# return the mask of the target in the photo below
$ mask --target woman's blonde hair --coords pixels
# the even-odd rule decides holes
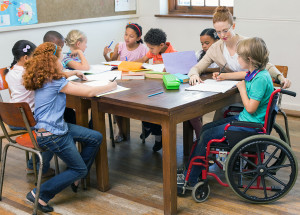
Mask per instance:
[[[26,62],[24,66],[25,67],[25,71],[23,75],[23,84],[27,90],[36,90],[43,87],[44,84],[52,81],[53,80],[57,80],[61,78],[66,76],[61,70],[58,63],[58,60],[61,54],[61,48],[55,44],[50,42],[45,42],[37,47],[33,53],[33,57]]]
[[[265,43],[262,38],[254,37],[253,38],[245,39],[240,41],[237,46],[237,54],[246,62],[251,64],[254,68],[258,70],[262,70],[265,69],[266,65],[269,61],[269,52]]]
[[[83,41],[87,38],[85,34],[82,32],[78,30],[73,30],[71,31],[70,31],[65,39],[66,45],[70,47],[70,46],[74,46],[78,40],[79,41],[81,42]]]
[[[233,25],[233,17],[228,7],[224,6],[218,6],[215,10],[214,14],[213,15],[213,24],[217,22],[224,22],[229,21],[227,22],[231,25]]]

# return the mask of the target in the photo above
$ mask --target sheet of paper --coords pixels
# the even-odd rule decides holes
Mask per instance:
[[[215,92],[219,92],[223,93],[227,91],[236,85],[239,81],[218,81],[211,79],[207,79],[209,80],[205,80],[204,83],[201,83],[187,88],[184,90],[191,91],[202,91]]]
[[[152,64],[144,63],[142,66],[146,69],[150,69],[154,71],[163,72],[164,68],[165,68],[164,64]]]
[[[126,11],[136,10],[136,0],[115,0],[115,12]]]
[[[114,70],[113,71],[101,72],[103,73],[96,74],[92,73],[91,75],[86,75],[88,81],[108,81],[114,79],[116,77],[117,77],[116,80],[121,80],[121,77],[122,71]],[[79,78],[76,76],[72,76],[67,79],[70,81],[78,80]]]
[[[178,52],[168,53],[162,54],[163,59],[166,70],[166,72],[171,73],[169,74],[174,74],[178,73],[183,74],[188,74],[188,73],[193,66],[197,64],[197,59],[194,51],[186,51],[182,52]]]
[[[118,85],[117,87],[118,88],[112,91],[107,92],[102,94],[97,95],[96,97],[98,97],[109,94],[120,92],[125,91],[131,89],[129,88],[128,88],[121,86]]]
[[[103,81],[103,80],[101,81],[92,81],[86,82],[83,84],[90,86],[104,86],[108,84],[108,81]],[[131,89],[129,88],[128,88],[117,85],[117,89],[115,89],[115,90],[100,94],[95,97],[100,97],[100,96],[119,92]]]

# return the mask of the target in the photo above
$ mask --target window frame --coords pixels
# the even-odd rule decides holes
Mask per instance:
[[[216,7],[208,6],[177,6],[177,0],[168,0],[168,8],[169,14],[187,14],[196,15],[194,14],[203,15],[207,15],[212,16]],[[231,13],[233,14],[233,7],[228,7]]]

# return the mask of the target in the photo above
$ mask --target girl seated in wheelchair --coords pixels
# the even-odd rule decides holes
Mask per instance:
[[[269,52],[264,41],[260,38],[255,37],[240,41],[237,47],[238,61],[242,68],[248,70],[245,77],[245,72],[237,72],[233,74],[236,75],[235,79],[242,79],[237,85],[244,107],[243,111],[238,115],[209,123],[203,126],[199,142],[191,153],[189,162],[190,162],[193,157],[198,156],[206,156],[206,146],[211,139],[221,139],[224,135],[224,127],[230,122],[235,120],[242,121],[259,123],[263,124],[270,96],[274,89],[271,77],[265,67],[269,60]],[[201,176],[202,171],[205,167],[203,166],[193,165],[190,174],[188,182],[188,187],[193,187]],[[187,169],[182,173],[177,175],[177,185],[179,194],[185,183],[185,178],[187,174]],[[255,128],[239,127],[230,127],[229,130],[241,131],[256,132]],[[187,168],[189,166],[188,162]]]

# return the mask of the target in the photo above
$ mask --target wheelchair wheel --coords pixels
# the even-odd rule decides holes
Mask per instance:
[[[202,180],[201,182],[197,183],[194,187],[192,191],[192,196],[194,200],[198,203],[205,202],[208,197],[210,193],[210,188],[208,184],[203,182]]]
[[[290,143],[288,139],[284,130],[276,123],[274,123],[274,125],[273,129],[271,133],[272,136],[277,137],[279,138],[290,146]],[[277,166],[280,165],[285,162],[286,157],[285,154],[286,153],[277,152],[274,156],[278,157],[277,158],[277,159],[272,161],[275,162],[269,165],[273,166]],[[266,151],[265,156],[269,156],[273,153],[274,149],[274,147],[273,146],[269,146]],[[275,172],[278,170],[276,169],[272,170]]]
[[[276,137],[265,135],[256,135],[247,138],[241,141],[233,147],[227,159],[225,175],[229,185],[237,195],[244,199],[253,203],[268,203],[276,201],[286,195],[294,185],[296,181],[298,172],[298,164],[296,158],[288,144]],[[275,156],[278,152],[286,158],[278,164],[275,163],[279,158]],[[268,156],[266,156],[266,151],[271,147],[273,148],[273,152]],[[236,163],[239,163],[239,168],[236,168]]]

